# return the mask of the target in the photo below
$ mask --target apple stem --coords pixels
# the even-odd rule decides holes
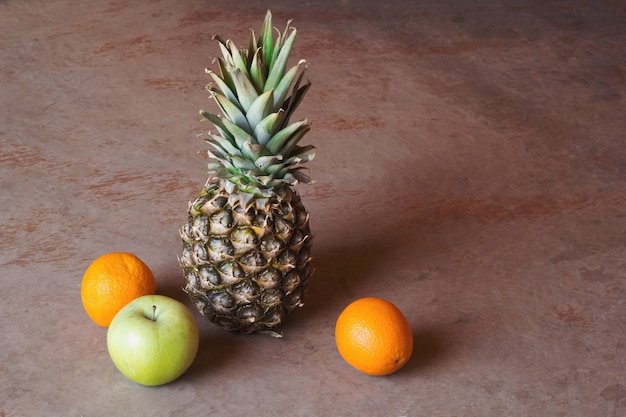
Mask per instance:
[[[156,305],[154,305],[152,306],[153,312],[152,317],[152,321],[156,321],[156,309],[157,309]]]

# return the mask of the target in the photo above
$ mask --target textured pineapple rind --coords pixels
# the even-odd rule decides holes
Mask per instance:
[[[297,192],[290,186],[280,187],[270,198],[261,198],[250,195],[246,198],[240,198],[242,193],[232,191],[232,183],[211,177],[202,191],[189,206],[188,221],[180,231],[183,242],[183,250],[180,262],[184,272],[186,284],[184,289],[204,316],[225,329],[247,333],[269,330],[280,324],[287,315],[303,305],[303,298],[310,274],[312,236],[309,227],[309,216]]]

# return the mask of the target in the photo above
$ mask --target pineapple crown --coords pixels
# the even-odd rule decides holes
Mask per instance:
[[[314,158],[314,147],[297,145],[310,128],[306,119],[290,123],[291,117],[310,87],[310,82],[302,83],[307,61],[301,60],[287,70],[288,59],[296,36],[296,29],[290,26],[290,20],[283,33],[272,27],[272,14],[268,9],[258,39],[251,29],[248,49],[238,49],[231,40],[224,41],[219,35],[213,38],[218,41],[223,57],[217,58],[220,74],[206,69],[216,85],[210,84],[206,87],[222,113],[218,115],[201,110],[200,114],[215,126],[217,133],[209,132],[206,142],[210,144],[208,168],[227,188],[260,197],[268,197],[285,185],[293,186],[299,182],[308,183],[313,181],[302,172],[302,165]]]

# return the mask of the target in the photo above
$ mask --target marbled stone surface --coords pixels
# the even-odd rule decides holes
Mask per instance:
[[[511,416],[626,417],[626,7],[622,1],[326,1],[232,1],[6,0],[0,8],[0,416]],[[216,110],[203,87],[211,80],[203,71],[220,51],[211,36],[218,33],[245,46],[250,26],[258,30],[266,9],[271,7],[277,27],[292,17],[299,32],[293,59],[306,58],[313,87],[297,113],[314,124],[304,141],[319,148],[309,172],[318,182],[298,188],[311,215],[316,269],[303,307],[282,326],[283,338],[228,333],[199,318],[202,339],[198,357],[187,374],[169,385],[148,389],[125,379],[113,366],[106,349],[106,330],[91,323],[80,303],[80,281],[90,261],[107,251],[132,251],[154,270],[159,292],[188,303],[177,258],[181,249],[178,229],[186,219],[187,203],[204,185],[206,170],[205,144],[196,137],[210,126],[199,122],[198,109]],[[404,311],[415,333],[415,352],[404,369],[388,377],[368,377],[349,367],[335,351],[334,319],[349,302],[361,296],[377,296],[389,299]]]

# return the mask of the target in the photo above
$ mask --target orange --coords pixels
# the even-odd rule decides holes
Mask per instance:
[[[391,302],[375,297],[360,298],[348,305],[338,317],[335,329],[335,337],[338,350],[343,359],[355,368],[369,375],[385,375],[393,373],[402,367],[409,359],[413,350],[413,337],[411,327],[402,312]]]
[[[154,294],[156,289],[156,282],[153,274],[146,264],[133,254],[122,252],[116,252],[103,255],[92,262],[84,274],[81,286],[81,296],[84,309],[92,320],[97,324],[103,327],[108,327],[112,320],[118,312],[131,301],[141,296]]]

